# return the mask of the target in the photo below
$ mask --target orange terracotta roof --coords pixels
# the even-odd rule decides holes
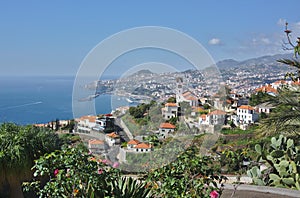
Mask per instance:
[[[300,81],[296,81],[291,83],[294,85],[300,85]]]
[[[284,80],[279,80],[275,82],[272,83],[275,84],[279,84],[277,85],[282,84],[286,84],[288,83]]]
[[[199,99],[195,97],[196,96],[191,95],[187,97],[185,97],[186,100],[197,101]]]
[[[179,106],[175,103],[166,103],[165,106],[175,107]]]
[[[192,94],[190,91],[186,91],[188,92],[185,92],[181,95],[184,97],[188,96]]]
[[[254,110],[254,108],[248,105],[243,105],[237,108],[241,109],[250,110]]]
[[[100,140],[93,139],[89,140],[89,144],[104,144],[104,141]]]
[[[232,100],[227,99],[226,102],[227,104],[231,104],[232,102]]]
[[[205,110],[201,107],[192,107],[193,109],[193,111],[198,112],[204,111]]]
[[[114,132],[107,134],[108,137],[113,138],[119,138],[119,135]]]
[[[80,118],[79,119],[79,120],[84,121],[85,120],[89,120],[89,122],[96,122],[96,118],[98,118],[96,116],[92,116],[88,115],[89,116],[83,116]]]
[[[140,141],[133,139],[131,140],[126,144],[136,145],[140,143]]]
[[[277,93],[277,90],[270,85],[265,85],[267,86],[263,86],[254,90],[257,92],[263,92],[267,93],[268,92]]]
[[[161,128],[175,129],[177,127],[170,123],[161,123],[160,125],[160,129]]]
[[[221,110],[215,110],[211,112],[207,115],[226,115],[226,112]]]
[[[149,149],[153,147],[150,145],[150,144],[142,142],[143,143],[139,143],[139,144],[135,146],[135,148],[142,149]]]
[[[203,121],[207,120],[206,119],[206,116],[207,115],[203,114],[200,116]]]

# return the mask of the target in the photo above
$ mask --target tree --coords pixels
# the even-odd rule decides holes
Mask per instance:
[[[267,93],[265,93],[260,91],[255,94],[252,94],[249,100],[249,105],[254,106],[258,105],[262,103],[266,102],[272,98],[274,96],[272,96]]]
[[[267,119],[263,120],[261,129],[258,130],[264,135],[266,134],[277,133],[287,133],[290,135],[300,135],[300,87],[297,85],[293,86],[286,86],[279,89],[276,97],[272,97],[268,102],[276,107]],[[289,49],[294,50],[294,59],[282,59],[277,61],[293,67],[297,68],[297,74],[289,73],[286,74],[284,78],[289,77],[294,81],[300,80],[300,63],[297,59],[297,55],[300,55],[300,39],[298,36],[297,45],[294,45],[291,41],[290,33],[293,32],[287,28],[288,24],[287,22],[285,31],[287,38],[288,42],[284,46],[285,49]],[[288,45],[293,48],[288,48],[287,45]]]
[[[23,197],[21,186],[22,181],[31,178],[31,166],[33,165],[33,161],[38,158],[45,153],[53,151],[59,148],[59,139],[57,135],[48,129],[43,128],[39,128],[31,126],[20,126],[10,123],[7,123],[0,125],[0,173],[1,187],[0,197]]]
[[[176,98],[174,97],[170,97],[169,99],[168,97],[167,103],[176,103]]]
[[[294,91],[289,88],[284,88],[280,89],[277,96],[268,101],[276,107],[270,114],[271,115],[262,121],[262,126],[259,130],[264,135],[280,133],[285,133],[291,135],[300,135],[300,101],[299,103],[300,95],[300,87],[295,87]]]
[[[282,59],[278,60],[278,62],[294,67],[296,70],[297,68],[297,74],[291,73],[287,73],[285,77],[289,77],[294,81],[296,81],[300,79],[300,63],[297,59],[296,61],[298,55],[300,55],[300,37],[297,38],[297,43],[296,45],[292,43],[291,39],[291,35],[292,31],[288,29],[288,23],[286,22],[285,30],[284,32],[286,33],[287,41],[283,46],[285,50],[293,50],[294,52],[294,59]]]

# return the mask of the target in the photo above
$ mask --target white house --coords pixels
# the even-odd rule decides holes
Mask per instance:
[[[243,105],[237,108],[237,116],[240,124],[250,124],[255,122],[258,121],[258,114],[256,113],[254,108],[248,105]]]
[[[127,143],[127,147],[130,151],[130,149],[135,149],[133,148],[141,142],[135,139],[133,139],[128,142]]]
[[[258,105],[257,104],[256,108],[259,113],[264,113],[269,114],[272,110],[274,107],[275,106],[273,106],[269,103],[263,103]]]
[[[133,139],[131,140],[127,143],[127,147],[128,151],[135,152],[149,152],[153,150],[152,144],[151,146],[150,144],[138,141],[138,140]]]
[[[105,136],[105,140],[108,144],[109,146],[113,146],[119,144],[120,144],[120,136],[115,132],[111,132],[113,133],[110,133]]]
[[[146,143],[142,142],[143,143],[139,143],[139,144],[134,147],[136,148],[134,148],[136,152],[149,152],[153,150],[153,148],[151,144]]]
[[[96,116],[93,116],[90,115],[86,116],[82,116],[82,117],[75,120],[77,124],[76,125],[76,130],[77,132],[86,133],[90,133],[90,132],[96,125]]]
[[[208,115],[202,114],[199,118],[199,125],[223,125],[225,121],[226,117],[226,112],[221,110],[215,110],[211,112],[207,114]]]
[[[176,126],[170,123],[162,123],[159,128],[159,137],[164,138],[168,137],[169,134],[175,131]]]
[[[203,114],[199,116],[199,125],[208,125],[209,123],[207,121],[207,115],[205,114]]]
[[[93,139],[89,140],[88,144],[88,148],[90,152],[98,154],[100,154],[104,151],[106,150],[106,146],[104,141],[100,140]]]
[[[178,115],[178,108],[179,106],[175,103],[166,103],[164,108],[162,108],[162,114],[163,118],[167,120],[173,117],[177,117]]]

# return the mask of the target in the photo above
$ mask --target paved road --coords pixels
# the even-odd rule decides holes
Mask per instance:
[[[133,136],[130,134],[128,134],[128,132],[126,133],[122,127],[121,120],[121,118],[116,118],[115,121],[115,123],[114,123],[117,129],[121,130],[119,131],[118,131],[120,136],[124,141],[128,142],[130,139],[129,135],[130,136],[130,135]]]

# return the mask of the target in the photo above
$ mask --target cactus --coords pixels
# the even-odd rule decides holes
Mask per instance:
[[[263,177],[260,170],[257,166],[252,167],[250,170],[247,171],[247,175],[252,178],[254,184],[259,185],[261,186],[266,185],[266,184],[263,179]]]
[[[300,190],[300,147],[295,145],[294,140],[285,137],[281,135],[278,138],[272,137],[270,146],[267,148],[260,145],[255,145],[255,150],[259,156],[258,157],[258,161],[266,164],[269,168],[262,173],[257,167],[253,167],[246,172],[252,178],[254,183],[260,185],[269,185],[277,187],[287,187]],[[264,179],[264,174],[267,174],[267,179]]]

